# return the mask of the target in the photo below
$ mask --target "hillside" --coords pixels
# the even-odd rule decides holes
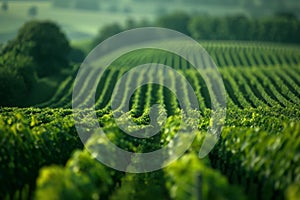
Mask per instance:
[[[178,56],[170,53],[146,49],[124,55],[117,60],[105,71],[98,84],[93,81],[98,72],[86,68],[84,84],[73,100],[83,106],[91,100],[92,96],[84,96],[89,88],[97,88],[95,104],[97,119],[93,119],[88,113],[72,111],[73,84],[77,74],[77,69],[63,81],[51,99],[43,103],[27,108],[0,108],[0,143],[5,144],[1,150],[0,171],[0,198],[15,199],[26,199],[30,196],[39,199],[152,199],[154,194],[157,199],[281,199],[296,200],[300,195],[300,155],[300,46],[265,43],[226,41],[200,41],[218,67],[226,90],[226,119],[222,118],[224,125],[218,142],[207,158],[199,159],[198,154],[211,124],[216,123],[211,120],[211,101],[209,91],[203,79],[190,63]],[[159,133],[153,137],[141,139],[127,135],[118,126],[111,110],[112,94],[117,79],[134,66],[152,62],[170,66],[185,77],[191,85],[199,102],[200,119],[196,129],[194,142],[181,158],[167,167],[153,172],[137,174],[124,173],[107,167],[96,160],[97,155],[91,154],[82,144],[75,127],[74,118],[82,117],[84,126],[91,137],[87,143],[88,149],[107,144],[92,129],[95,123],[99,123],[109,139],[119,147],[128,151],[142,153],[154,151],[170,144],[176,146],[178,141],[185,140],[184,136],[177,141],[175,136],[178,130],[182,128],[184,133],[189,133],[190,127],[180,127],[182,118],[181,108],[175,95],[163,85],[167,83],[178,89],[185,102],[191,100],[187,84],[168,71],[168,76],[162,76],[159,71],[145,69],[139,79],[130,79],[116,90],[121,94],[128,95],[127,91],[135,84],[141,83],[145,76],[158,77],[162,85],[148,84],[138,88],[130,99],[128,113],[139,126],[146,126],[154,123],[149,119],[150,107],[155,104],[164,105],[161,113],[166,112],[167,119]],[[127,166],[130,172],[130,162],[139,158],[131,157]],[[117,155],[113,152],[105,152],[112,158]],[[127,105],[121,100],[118,109]]]

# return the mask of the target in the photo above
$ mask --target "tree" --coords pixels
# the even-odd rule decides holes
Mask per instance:
[[[295,13],[280,11],[281,12],[276,12],[274,17],[279,18],[284,18],[288,20],[297,20],[297,15]]]
[[[3,54],[12,51],[18,54],[31,57],[34,61],[38,76],[43,77],[59,73],[61,68],[69,66],[68,61],[68,56],[70,49],[69,43],[65,35],[63,34],[58,26],[52,22],[48,21],[32,21],[25,24],[20,28],[16,38],[8,43],[4,48]]]
[[[76,9],[91,10],[99,10],[99,1],[97,0],[86,0],[84,1],[80,0],[76,0],[75,3],[75,7]]]
[[[193,38],[200,40],[203,40],[212,39],[211,36],[212,30],[213,18],[208,16],[198,16],[194,18],[193,18],[189,24],[189,30]]]
[[[107,25],[102,28],[99,32],[99,33],[94,40],[92,44],[93,46],[93,47],[99,44],[105,40],[106,39],[123,31],[122,27],[119,24],[115,23],[116,24]]]
[[[33,17],[37,15],[38,11],[36,6],[31,6],[28,10],[28,12],[29,16]]]
[[[22,99],[25,97],[26,89],[23,77],[19,76],[17,72],[13,70],[8,67],[0,67],[0,105],[3,106],[16,106],[18,103],[18,99]]]
[[[172,29],[188,35],[190,35],[190,33],[188,29],[188,25],[190,20],[190,16],[187,14],[183,12],[176,12],[174,13],[160,17],[157,21],[157,25],[161,27]]]
[[[16,55],[15,52],[8,52],[1,56],[0,63],[0,105],[5,106],[13,106],[22,105],[22,101],[30,91],[33,86],[36,82],[36,74],[34,68],[33,60],[29,57],[24,56],[20,55]]]
[[[3,1],[1,7],[3,11],[7,11],[8,9],[8,3],[5,1]]]
[[[230,35],[229,39],[238,40],[247,40],[245,39],[251,40],[252,36],[253,38],[253,33],[250,31],[253,31],[253,29],[251,26],[251,22],[246,16],[242,15],[236,15],[232,16],[228,16],[226,19],[226,20],[228,23],[228,28],[230,31]]]
[[[68,58],[70,62],[77,63],[82,63],[84,60],[86,56],[84,52],[80,49],[79,48],[75,48],[73,47],[70,52]]]

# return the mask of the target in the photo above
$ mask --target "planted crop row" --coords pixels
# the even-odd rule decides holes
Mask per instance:
[[[244,42],[229,43],[225,42],[208,42],[210,43],[202,42],[203,46],[213,58],[219,67],[232,66],[259,66],[292,65],[296,65],[300,63],[299,56],[299,49],[296,47],[286,47],[278,45],[275,45]]]
[[[76,151],[64,167],[58,166],[52,166],[42,169],[37,180],[37,189],[35,193],[35,199],[63,199],[67,198],[76,199],[121,199],[149,199],[154,193],[158,199],[217,199],[221,198],[232,199],[245,199],[245,196],[239,187],[231,185],[224,176],[217,171],[211,168],[208,159],[200,160],[194,151],[186,154],[182,157],[177,162],[162,170],[143,174],[123,174],[112,169],[106,167],[92,157],[86,150]],[[179,126],[178,120],[181,121],[179,117],[171,117],[167,122],[166,127],[168,127],[166,133],[162,128],[162,134],[166,135],[174,133],[169,133],[169,127]],[[89,145],[102,145],[103,140],[98,140],[96,135],[88,141]],[[201,144],[204,136],[198,135],[195,145],[196,149]],[[112,140],[121,146],[124,141],[120,138]],[[142,143],[143,145],[131,150],[136,151],[149,145]],[[113,132],[122,137],[117,129]],[[107,128],[112,132],[114,125]],[[108,125],[112,122],[106,121]],[[111,156],[115,156],[112,152]]]
[[[70,118],[68,110],[58,110],[46,109],[42,110],[27,109],[21,110],[13,109],[10,111],[5,109],[1,109],[0,118],[0,138],[1,148],[0,171],[0,182],[1,186],[0,191],[0,198],[8,197],[12,199],[19,190],[19,194],[26,193],[22,195],[31,195],[35,186],[35,182],[39,169],[43,166],[56,163],[57,164],[64,164],[70,156],[73,150],[77,148],[82,148],[82,145],[77,135],[72,118]]]
[[[228,97],[227,101],[229,106],[236,106],[242,108],[264,106],[273,106],[280,105],[284,107],[300,104],[298,88],[300,88],[298,80],[300,75],[291,71],[298,67],[286,66],[276,67],[260,69],[260,67],[242,68],[228,68],[220,70]],[[136,90],[130,101],[130,109],[135,116],[142,116],[145,112],[153,104],[159,102],[167,107],[167,112],[171,113],[175,113],[179,106],[175,95],[170,92],[167,88],[156,85],[148,84]],[[158,76],[161,83],[170,83],[173,89],[177,88],[178,92],[185,100],[186,105],[189,105],[190,95],[184,80],[176,80],[175,75],[169,71],[163,72],[159,72],[151,71],[142,71],[130,76],[126,83],[117,89],[118,97],[123,98],[121,107],[124,106],[126,96],[131,86],[141,83],[143,76],[147,76],[150,81],[152,76]],[[110,110],[111,96],[113,89],[114,91],[116,81],[124,74],[123,70],[112,69],[106,71],[97,88],[96,103],[96,108]],[[210,107],[210,95],[208,91],[206,83],[198,72],[192,69],[185,70],[176,70],[185,76],[193,88],[198,99],[202,112],[205,108]],[[91,88],[96,88],[95,84],[90,81],[96,76],[94,72],[90,72],[86,79],[86,84],[84,84],[78,97],[75,101],[80,101],[83,105],[90,100],[91,96],[84,94]],[[57,103],[53,103],[52,106],[61,104],[64,107],[71,107],[71,103],[70,94],[66,92],[66,96],[61,98]],[[62,85],[70,85],[69,80]],[[167,65],[170,61],[166,60]],[[65,102],[66,98],[69,101]]]
[[[219,42],[217,43],[212,42],[210,43],[203,43],[203,45],[214,59],[219,67],[228,66],[234,66],[236,70],[227,67],[221,70],[221,74],[228,74],[224,80],[225,85],[227,85],[228,99],[229,104],[233,104],[239,107],[266,105],[272,106],[278,104],[285,106],[292,103],[299,103],[299,95],[297,92],[300,84],[299,79],[299,74],[293,65],[298,66],[299,60],[299,49],[296,47],[290,47],[284,48],[284,46],[259,44],[246,42],[234,43]],[[201,80],[201,76],[190,78],[188,74],[196,73],[195,71],[187,72],[192,69],[190,64],[184,59],[176,55],[162,51],[156,51],[152,49],[132,52],[121,57],[114,62],[110,70],[115,74],[115,70],[123,70],[119,75],[123,74],[127,70],[137,65],[149,63],[157,63],[164,64],[182,72],[191,81],[195,83],[193,87],[199,89],[200,84],[201,96],[198,95],[200,102],[205,102],[206,107],[210,107],[210,101],[206,90],[206,83]],[[71,104],[73,91],[71,77],[68,77],[58,90],[51,100],[39,106],[63,107],[70,108]],[[103,78],[101,78],[98,88],[99,93],[96,109],[107,107],[109,103],[109,92],[106,84],[110,85],[109,89],[112,89],[112,76],[109,72],[105,72]],[[98,74],[91,71],[86,70],[81,78],[85,79],[81,92],[74,101],[82,101],[82,103],[89,100],[84,91],[96,84],[89,81],[95,79]],[[273,69],[284,77],[281,81],[270,76]],[[203,61],[203,67],[210,65],[210,61],[203,55],[199,55]],[[170,100],[172,105],[176,104],[174,100]],[[260,66],[269,66],[262,70]],[[137,105],[132,100],[130,105]],[[136,94],[135,101],[140,98]],[[168,97],[167,90],[163,89],[165,93]],[[106,101],[102,101],[105,95]],[[254,91],[250,92],[249,87]],[[238,95],[245,92],[246,90],[246,94]],[[231,77],[233,72],[235,77]],[[144,102],[141,98],[139,102]],[[243,66],[252,66],[251,68]],[[168,109],[170,113],[174,112]],[[173,106],[173,110],[177,110]],[[139,117],[143,113],[139,113]],[[203,104],[201,106],[203,111]],[[173,81],[172,77],[169,77]]]
[[[300,124],[296,122],[293,122],[285,124],[283,130],[266,131],[263,126],[250,128],[225,128],[222,133],[221,139],[218,145],[210,156],[213,166],[221,170],[230,180],[230,182],[237,184],[242,185],[250,199],[283,199],[285,192],[290,185],[296,184],[300,184],[300,158],[298,150],[300,147],[299,132],[300,134]]]
[[[37,109],[29,108],[25,109],[7,108],[2,108],[0,113],[1,117],[1,130],[2,132],[0,140],[4,145],[1,151],[1,168],[0,172],[2,172],[0,180],[3,186],[0,192],[2,200],[7,194],[11,198],[18,198],[19,195],[32,195],[35,185],[35,179],[41,167],[51,164],[64,164],[69,157],[72,151],[77,148],[82,148],[82,144],[77,135],[73,120],[72,110],[64,109]],[[275,138],[279,133],[281,138],[283,134],[287,134],[286,138],[283,138],[279,145],[285,145],[284,141],[288,141],[289,133],[294,131],[285,131],[281,133],[282,128],[293,121],[299,120],[299,109],[291,108],[274,107],[270,108],[266,107],[257,109],[255,108],[240,109],[231,107],[227,111],[226,127],[237,127],[236,135],[247,132],[247,127],[252,129],[259,128],[259,133],[256,134],[259,139],[260,132],[273,133]],[[108,129],[109,137],[119,146],[130,151],[147,150],[154,148],[158,145],[164,144],[169,141],[162,138],[162,142],[158,142],[159,134],[155,140],[146,140],[140,141],[131,137],[127,137],[126,134],[120,132],[113,122],[111,113],[104,115],[98,110],[100,124]],[[171,117],[169,120],[169,125],[172,129],[168,128],[165,138],[169,138],[168,135],[175,133],[176,128],[177,118]],[[76,176],[72,179],[59,170],[57,175],[60,181],[64,181],[67,186],[70,180],[75,185]],[[209,123],[209,112],[204,112],[199,127],[205,129]],[[296,151],[290,149],[290,159],[297,159]],[[63,185],[53,184],[58,187],[54,191],[65,191]],[[82,177],[80,182],[84,184],[89,184],[89,179]],[[92,120],[87,117],[83,123],[93,124]],[[269,158],[265,153],[265,160],[273,160],[273,156]],[[102,179],[98,180],[98,175],[92,180],[101,182]],[[226,146],[224,153],[232,150]],[[179,167],[175,166],[179,170],[183,170],[187,167]],[[239,127],[244,127],[244,131],[240,131]],[[184,191],[180,192],[176,195],[183,195]],[[258,146],[268,146],[257,143]],[[195,150],[197,152],[199,147],[197,146]],[[285,147],[294,146],[292,144]],[[54,183],[57,178],[53,178]],[[118,178],[112,180],[121,180]],[[299,133],[298,129],[294,130]],[[295,148],[298,145],[294,144]],[[65,176],[65,179],[60,178]],[[175,183],[180,185],[180,182]],[[104,172],[109,174],[111,172]],[[72,172],[70,176],[73,177]],[[100,192],[104,194],[107,192]],[[296,139],[291,141],[297,141]],[[53,195],[57,194],[53,192]]]

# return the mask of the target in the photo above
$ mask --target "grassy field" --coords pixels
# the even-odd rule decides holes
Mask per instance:
[[[82,40],[90,38],[96,35],[102,26],[116,22],[121,24],[125,23],[127,19],[133,19],[137,21],[146,20],[152,21],[155,17],[177,10],[182,10],[188,12],[217,15],[240,13],[246,13],[246,11],[238,7],[225,7],[206,5],[200,6],[196,6],[189,4],[175,4],[171,6],[167,3],[156,4],[154,3],[132,3],[129,1],[121,1],[117,4],[114,2],[106,2],[100,5],[100,11],[89,11],[73,9],[65,9],[53,7],[52,2],[26,1],[9,1],[8,5],[9,7],[7,11],[0,10],[0,44],[14,37],[19,27],[25,22],[33,19],[52,20],[59,24],[70,40]],[[33,6],[37,6],[37,15],[33,17],[28,14],[28,9]]]
[[[27,2],[13,1],[9,3],[9,8],[7,12],[1,11],[0,14],[0,26],[1,42],[3,42],[14,37],[18,29],[23,23],[32,19],[52,20],[58,23],[66,33],[71,40],[74,40],[90,38],[98,33],[98,30],[104,25],[109,24],[115,22],[122,24],[129,18],[140,19],[144,19],[146,18],[151,20],[153,17],[153,13],[134,13],[124,14],[124,12],[114,12],[114,13],[106,11],[87,11],[72,9],[61,9],[53,7],[51,2]],[[28,16],[28,9],[32,6],[36,6],[38,10],[38,14],[34,17]]]

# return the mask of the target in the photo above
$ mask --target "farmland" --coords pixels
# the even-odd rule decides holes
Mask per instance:
[[[116,1],[105,1],[89,0],[101,4],[95,9],[74,9],[74,7],[56,7],[53,2],[60,2],[56,0],[33,1],[27,0],[8,0],[8,5],[7,10],[0,10],[0,42],[3,43],[15,36],[19,27],[25,22],[33,19],[46,20],[51,20],[59,24],[67,35],[70,40],[77,40],[86,39],[96,35],[99,29],[103,26],[112,23],[118,23],[125,24],[127,19],[132,19],[138,21],[146,20],[151,22],[157,17],[175,11],[183,11],[196,15],[198,14],[210,16],[220,16],[240,14],[257,17],[268,16],[282,9],[285,12],[290,12],[299,17],[298,12],[299,6],[297,0],[290,0],[282,2],[278,1],[269,2],[268,0],[258,0],[254,2],[249,0],[240,1],[238,0],[231,0],[227,2],[216,0],[212,1],[200,0],[191,0],[187,1],[179,0],[172,0],[172,6],[170,6],[169,1],[125,0],[119,1],[116,5]],[[29,15],[29,11],[33,6],[37,12],[33,15]],[[67,0],[66,3],[76,1],[74,0]]]
[[[0,11],[0,21],[1,27],[0,31],[1,37],[1,42],[5,42],[6,40],[11,39],[15,36],[18,29],[24,22],[34,19],[47,20],[51,20],[56,22],[60,24],[63,28],[64,32],[66,32],[69,38],[73,40],[77,40],[86,39],[97,34],[98,30],[103,24],[107,24],[115,22],[124,23],[128,18],[141,19],[146,19],[144,18],[153,19],[153,14],[146,15],[139,13],[135,13],[129,14],[124,17],[124,12],[109,12],[108,10],[101,12],[90,11],[70,9],[60,9],[53,7],[51,2],[47,1],[46,2],[32,1],[13,1],[9,3],[9,7],[6,12]],[[31,17],[33,16],[28,15],[28,9],[33,6],[37,6],[37,16]],[[76,18],[80,15],[79,19]]]
[[[222,15],[230,13],[247,13],[247,10],[238,6],[231,6],[205,5],[197,6],[183,2],[179,3],[176,3],[170,8],[168,2],[163,2],[159,3],[134,1],[129,0],[121,1],[116,5],[114,1],[101,2],[100,5],[99,10],[80,10],[72,8],[68,8],[54,7],[52,1],[25,1],[9,1],[7,11],[0,10],[0,41],[1,43],[13,38],[16,34],[18,29],[23,23],[33,19],[46,20],[51,20],[59,24],[70,40],[74,41],[89,39],[97,34],[99,29],[105,25],[115,23],[125,24],[128,19],[132,19],[138,21],[153,21],[156,17],[176,10],[180,10],[197,13],[216,15]],[[32,7],[36,7],[37,12],[35,16],[30,16],[27,11]]]
[[[205,137],[210,122],[211,106],[210,95],[203,79],[190,63],[177,55],[153,49],[145,49],[128,53],[115,60],[104,73],[98,84],[92,81],[98,73],[92,70],[85,70],[85,82],[75,99],[72,101],[73,85],[80,65],[76,66],[71,74],[63,80],[52,97],[45,102],[26,108],[18,108],[0,107],[0,116],[1,149],[0,172],[0,199],[26,199],[30,197],[40,199],[152,199],[154,194],[157,199],[285,199],[296,200],[300,195],[300,80],[300,46],[269,43],[226,41],[201,41],[202,46],[206,49],[218,67],[226,89],[227,113],[220,139],[208,157],[200,160],[197,155]],[[138,88],[130,99],[130,114],[138,125],[150,124],[149,109],[153,104],[162,104],[167,114],[167,120],[158,134],[150,138],[139,139],[128,136],[116,125],[111,107],[111,96],[117,80],[132,67],[148,63],[155,63],[170,66],[185,77],[191,85],[199,102],[200,118],[197,130],[197,136],[189,150],[177,161],[165,168],[152,172],[139,174],[123,173],[107,167],[99,162],[84,148],[76,131],[74,119],[79,113],[72,111],[72,103],[80,102],[84,106],[92,96],[84,96],[89,88],[97,88],[95,106],[97,121],[86,115],[85,122],[87,130],[98,122],[106,133],[111,141],[123,149],[133,152],[149,152],[162,147],[171,142],[180,125],[180,106],[174,94],[162,84],[168,82],[175,88],[189,101],[187,85],[170,72],[165,76],[160,75],[158,71],[152,70],[141,71],[142,76],[158,76],[162,85],[153,84],[148,84]],[[127,95],[127,89],[135,82],[141,82],[142,78],[130,80],[116,90],[123,95]],[[86,146],[103,145],[91,129],[89,133],[92,135]],[[123,101],[118,107],[125,106]]]
[[[298,200],[300,196],[300,38],[299,4],[296,0],[280,1],[258,0],[254,1],[246,0],[130,0],[119,1],[77,0],[9,1],[2,0],[0,14],[0,200],[108,199],[175,199],[179,200],[250,199]],[[198,41],[203,48],[199,49],[180,37],[168,37],[167,41],[154,42],[155,38],[163,37],[165,32],[139,32],[139,30],[154,30],[148,26],[167,28],[191,37],[198,47]],[[141,34],[132,35],[115,43],[113,39],[136,31]],[[145,40],[147,47],[135,48],[140,39]],[[105,67],[110,57],[118,54],[119,50],[123,53]],[[176,53],[165,47],[171,46],[175,43]]]

